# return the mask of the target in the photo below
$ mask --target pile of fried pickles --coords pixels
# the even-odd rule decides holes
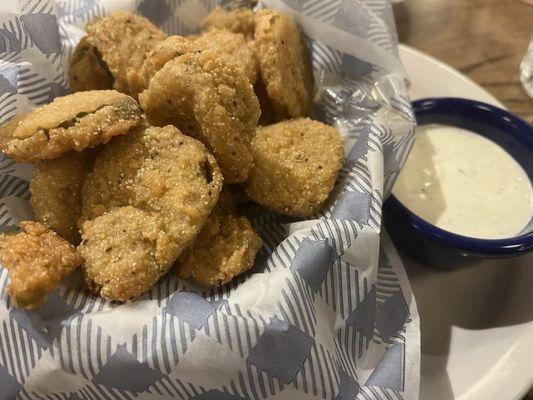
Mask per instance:
[[[293,19],[275,10],[225,9],[217,8],[203,20],[201,33],[191,36],[168,36],[145,18],[121,11],[90,22],[72,57],[69,73],[72,94],[56,98],[53,102],[16,117],[0,128],[0,150],[16,161],[35,164],[36,170],[30,183],[31,203],[36,221],[21,221],[19,233],[3,235],[0,240],[0,260],[9,272],[8,292],[15,306],[27,309],[38,308],[66,276],[81,267],[88,290],[110,301],[128,302],[148,290],[170,271],[208,286],[220,286],[252,267],[262,242],[242,208],[260,213],[261,208],[302,219],[318,213],[331,193],[343,160],[343,140],[335,128],[308,118],[313,99],[313,79],[308,49]]]

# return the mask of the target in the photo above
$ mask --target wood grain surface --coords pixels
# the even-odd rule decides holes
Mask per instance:
[[[519,65],[526,51],[529,41],[533,36],[533,5],[527,3],[533,0],[407,0],[394,6],[394,10],[400,41],[427,53],[456,68],[489,91],[514,113],[533,124],[533,100],[528,97],[519,80]]]

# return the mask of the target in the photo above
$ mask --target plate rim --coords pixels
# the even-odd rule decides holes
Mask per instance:
[[[503,103],[502,103],[492,94],[473,80],[448,64],[438,59],[433,56],[406,44],[400,43],[399,48],[400,60],[401,58],[401,53],[404,52],[413,54],[418,57],[426,59],[426,60],[438,65],[439,67],[457,78],[462,80],[465,84],[469,85],[474,86],[479,90],[483,92],[485,96],[489,98],[499,107],[508,110]],[[484,101],[482,100],[476,99],[479,101]]]

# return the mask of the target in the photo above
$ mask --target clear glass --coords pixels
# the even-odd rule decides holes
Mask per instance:
[[[520,79],[524,88],[530,97],[533,98],[533,37],[529,44],[528,48],[520,66]]]

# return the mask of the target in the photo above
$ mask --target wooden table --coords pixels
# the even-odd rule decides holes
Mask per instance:
[[[529,42],[533,35],[533,7],[532,0],[407,0],[394,6],[396,20],[400,41],[425,52],[456,68],[482,86],[502,102],[512,112],[533,123],[533,100],[528,97],[519,80],[519,65]]]

